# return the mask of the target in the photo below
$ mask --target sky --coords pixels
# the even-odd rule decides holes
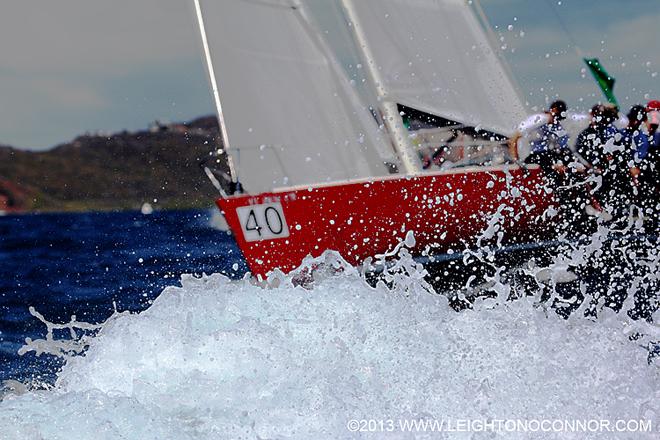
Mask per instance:
[[[199,40],[192,0],[11,0],[0,15],[0,144],[40,151],[68,141],[80,134],[143,129],[152,121],[184,121],[214,112]],[[624,108],[660,95],[660,0],[482,0],[482,4],[505,56],[531,110],[540,110],[557,97],[565,99],[571,108],[582,112],[603,97],[575,50],[576,45],[585,56],[599,58],[610,74],[617,79],[615,93]]]

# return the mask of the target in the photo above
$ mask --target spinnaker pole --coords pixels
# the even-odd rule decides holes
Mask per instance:
[[[351,32],[356,41],[358,49],[361,53],[365,61],[371,82],[375,90],[383,120],[406,174],[413,175],[420,172],[420,162],[410,140],[408,132],[399,113],[397,103],[391,100],[388,93],[365,34],[361,26],[352,0],[340,0],[349,21]]]

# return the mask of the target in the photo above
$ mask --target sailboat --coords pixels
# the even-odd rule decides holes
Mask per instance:
[[[544,188],[542,173],[536,165],[525,166],[507,156],[506,141],[527,112],[507,66],[494,45],[492,32],[477,1],[455,0],[194,0],[205,58],[221,130],[222,150],[228,164],[227,174],[205,170],[222,195],[215,201],[230,227],[253,275],[264,276],[276,268],[286,272],[298,267],[307,255],[317,256],[328,249],[338,251],[349,263],[358,265],[369,257],[390,251],[412,230],[415,238],[412,254],[425,256],[456,251],[474,244],[478,234],[488,228],[493,215],[511,212],[495,234],[499,244],[528,242],[548,233],[546,211],[556,202]]]

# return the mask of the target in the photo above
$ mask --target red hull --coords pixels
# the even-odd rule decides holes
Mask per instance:
[[[434,253],[464,249],[466,244],[474,243],[475,237],[487,227],[488,220],[502,203],[513,208],[515,217],[506,214],[504,242],[529,242],[547,234],[548,225],[543,214],[555,200],[544,191],[541,172],[536,165],[524,170],[517,166],[462,169],[410,177],[394,176],[355,182],[323,185],[255,195],[244,195],[218,199],[217,204],[223,213],[253,274],[263,276],[277,267],[286,272],[298,267],[306,255],[318,256],[327,249],[337,250],[349,263],[358,264],[368,257],[391,250],[404,238],[407,231],[414,231],[416,243],[412,254],[420,254],[432,244]]]

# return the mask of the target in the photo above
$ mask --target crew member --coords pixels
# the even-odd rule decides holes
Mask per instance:
[[[644,168],[640,177],[640,183],[643,189],[642,198],[642,203],[645,212],[651,219],[651,229],[656,233],[659,226],[660,214],[660,106],[660,101],[656,100],[648,101],[647,108],[647,129],[649,140],[649,145],[648,152],[644,159],[645,170]]]
[[[559,100],[552,103],[547,111],[542,115],[537,115],[521,124],[520,129],[521,136],[529,139],[530,154],[525,158],[525,163],[532,163],[540,165],[546,176],[556,185],[565,183],[568,164],[575,160],[568,146],[569,142],[569,136],[562,124],[566,117],[567,107],[564,101]]]
[[[660,149],[660,130],[657,129],[660,125],[660,100],[653,100],[648,102],[647,107],[647,114],[648,112],[647,121],[648,133],[651,140],[651,148]]]
[[[605,204],[611,206],[615,205],[617,195],[615,190],[616,182],[616,174],[612,172],[616,167],[613,154],[617,149],[615,142],[620,136],[614,124],[618,117],[618,110],[615,106],[599,104],[591,108],[590,115],[591,121],[589,126],[578,135],[575,145],[575,150],[579,159],[587,165],[590,174],[602,178],[600,186],[592,186],[592,192],[595,199],[591,202],[593,208],[600,211],[600,206],[593,206]]]
[[[619,196],[620,204],[619,208],[626,211],[632,202],[639,206],[644,188],[640,187],[640,177],[642,170],[647,168],[646,158],[649,150],[649,138],[644,129],[644,124],[647,120],[646,107],[639,105],[635,105],[630,110],[627,116],[629,122],[626,128],[620,130],[620,137],[618,144],[622,147],[617,151],[613,151],[613,171],[615,185],[614,189]]]

